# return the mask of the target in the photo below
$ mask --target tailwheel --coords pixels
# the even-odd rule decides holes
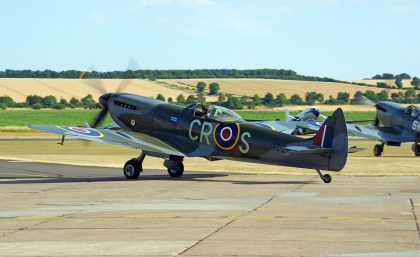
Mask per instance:
[[[323,181],[325,183],[330,183],[332,181],[332,177],[328,174],[322,174],[321,171],[322,170],[316,169],[317,172],[320,177]]]
[[[325,183],[330,183],[332,181],[332,177],[328,174],[324,174],[322,179],[324,182]]]
[[[420,144],[416,143],[415,142],[412,146],[412,151],[413,151],[415,156],[418,157],[420,157]]]
[[[182,162],[177,162],[176,165],[172,165],[174,166],[178,166],[176,167],[168,168],[167,171],[168,169],[168,174],[172,177],[180,177],[182,176],[184,171],[184,167]]]
[[[142,171],[142,164],[143,163],[139,162],[138,158],[133,158],[125,163],[124,167],[123,172],[126,178],[130,180],[138,179],[139,176]]]
[[[374,147],[373,152],[375,157],[380,157],[383,151],[384,145],[382,144],[376,144]]]

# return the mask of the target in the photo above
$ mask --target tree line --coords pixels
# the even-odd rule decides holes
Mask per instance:
[[[0,109],[4,110],[8,108],[31,108],[37,110],[44,108],[60,109],[71,108],[83,108],[88,109],[101,108],[101,105],[95,101],[92,95],[88,94],[86,97],[80,98],[73,97],[69,100],[62,98],[58,99],[54,96],[50,95],[44,97],[36,95],[31,95],[27,96],[25,102],[15,102],[11,97],[7,96],[0,96]]]
[[[208,103],[224,106],[231,109],[253,109],[258,106],[275,107],[280,107],[288,105],[312,105],[319,104],[336,105],[357,104],[356,99],[363,97],[375,102],[380,101],[391,101],[406,104],[411,104],[420,103],[420,94],[414,89],[409,89],[399,93],[394,92],[389,94],[387,90],[383,90],[378,93],[372,90],[358,91],[352,96],[346,92],[339,92],[335,97],[330,95],[327,99],[322,93],[314,91],[308,92],[303,96],[295,94],[288,98],[285,94],[281,93],[275,96],[268,91],[263,97],[256,94],[252,97],[248,96],[236,96],[220,92],[220,85],[214,81],[208,85],[204,82],[198,82],[195,88],[195,94],[191,94],[187,96],[183,94],[178,95],[175,99],[171,97],[166,98],[163,94],[158,94],[156,98],[159,100],[186,106],[198,102],[206,103],[206,96],[217,96],[217,101]],[[15,102],[10,96],[0,96],[0,109],[15,108],[30,108],[34,109],[51,108],[55,109],[74,108],[83,108],[88,109],[101,108],[101,106],[90,94],[82,98],[72,97],[68,102],[65,98],[58,99],[52,95],[43,97],[36,95],[31,95],[27,96],[25,102]]]
[[[358,104],[357,99],[366,98],[374,102],[381,101],[391,101],[406,104],[411,104],[420,103],[420,93],[417,93],[415,89],[409,89],[403,92],[393,93],[389,94],[387,90],[383,90],[378,93],[372,90],[358,91],[352,96],[346,92],[338,92],[337,97],[329,96],[327,99],[324,94],[313,91],[306,93],[304,98],[297,94],[295,94],[287,98],[285,94],[281,93],[275,96],[272,93],[268,92],[263,96],[255,95],[253,97],[245,96],[240,97],[219,92],[220,88],[219,84],[214,82],[209,85],[208,93],[206,93],[207,86],[205,82],[198,82],[196,86],[196,92],[187,96],[180,94],[174,99],[170,97],[166,99],[162,94],[158,94],[157,99],[171,103],[176,103],[180,105],[189,105],[198,102],[206,103],[206,95],[218,95],[218,101],[210,103],[213,104],[217,104],[232,109],[241,109],[245,108],[249,109],[253,109],[258,106],[275,107],[280,107],[288,105],[313,105],[317,104],[336,105]]]
[[[405,73],[403,73],[396,75],[389,73],[383,73],[382,75],[378,74],[372,77],[372,79],[377,80],[395,80],[393,85],[389,85],[388,83],[384,82],[377,82],[377,87],[382,88],[397,88],[402,89],[403,87],[403,80],[411,80],[410,83],[416,90],[420,90],[420,80],[417,76],[412,78],[409,74]]]
[[[245,70],[231,69],[208,69],[186,70],[138,70],[118,71],[98,72],[96,71],[86,72],[74,70],[58,71],[60,72],[49,70],[38,71],[26,70],[12,70],[8,69],[4,71],[0,71],[0,78],[65,78],[69,79],[88,78],[113,79],[152,79],[176,79],[221,78],[253,78],[276,79],[294,80],[315,81],[337,82],[337,80],[325,77],[307,76],[297,74],[295,71],[283,69],[249,69]]]
[[[381,75],[382,74],[378,74],[372,77],[371,79],[376,80],[390,80],[399,78],[400,79],[411,79],[411,77],[410,75],[406,73],[402,73],[397,75],[395,75],[391,73],[384,73]]]

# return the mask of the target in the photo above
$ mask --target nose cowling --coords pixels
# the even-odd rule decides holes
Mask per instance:
[[[108,103],[110,98],[112,94],[110,93],[106,93],[108,94],[105,94],[99,97],[99,102],[103,107],[107,109],[108,107]]]

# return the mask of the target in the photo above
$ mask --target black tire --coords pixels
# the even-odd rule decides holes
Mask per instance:
[[[138,162],[136,158],[133,158],[125,163],[123,171],[125,177],[130,180],[138,179],[139,176],[142,171],[142,165]]]
[[[373,149],[374,156],[376,157],[380,157],[383,151],[383,147],[381,145],[377,144],[376,144]]]
[[[178,168],[176,169],[166,169],[168,170],[168,174],[172,177],[180,177],[182,176],[184,171],[184,167],[182,162],[177,162],[178,166]]]
[[[328,174],[324,174],[326,175],[323,175],[323,179],[324,183],[330,183],[332,181],[332,177]]]

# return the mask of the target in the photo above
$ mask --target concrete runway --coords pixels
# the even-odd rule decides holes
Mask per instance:
[[[314,171],[314,176],[268,175],[231,173],[193,172],[187,170],[182,179],[172,179],[162,170],[146,170],[138,181],[126,181],[120,169],[84,167],[10,161],[0,161],[0,256],[239,256],[420,256],[420,236],[419,232],[420,202],[420,180],[417,176],[409,177],[366,177],[334,176],[331,184],[323,184]]]

